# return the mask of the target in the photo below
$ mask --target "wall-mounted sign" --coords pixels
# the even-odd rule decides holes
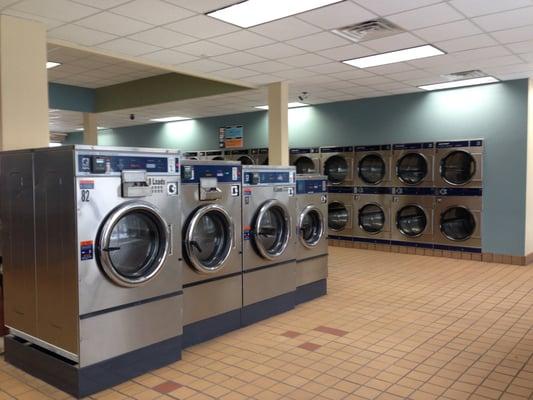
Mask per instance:
[[[241,148],[244,146],[243,129],[243,125],[233,126],[223,127],[219,128],[219,148]]]

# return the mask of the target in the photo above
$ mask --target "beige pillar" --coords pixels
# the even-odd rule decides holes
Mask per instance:
[[[269,165],[280,165],[289,166],[288,119],[288,82],[277,82],[268,85],[268,104],[269,108],[268,112],[269,134]]]
[[[49,142],[48,107],[48,86],[46,66],[47,57],[46,38],[46,29],[45,24],[4,15],[0,15],[0,149],[5,150],[48,146]]]
[[[526,202],[525,235],[525,255],[527,258],[526,262],[533,262],[533,79],[529,79],[528,102],[527,140],[527,151],[526,180]]]
[[[84,144],[93,145],[98,145],[98,139],[96,115],[95,113],[83,113],[84,134],[83,141]]]

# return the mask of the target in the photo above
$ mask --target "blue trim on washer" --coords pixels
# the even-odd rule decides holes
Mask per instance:
[[[241,326],[247,326],[260,321],[271,317],[275,315],[283,313],[292,309],[295,307],[295,299],[296,301],[295,291],[287,293],[249,305],[245,306],[241,309]]]
[[[429,196],[433,196],[435,193],[434,188],[428,187],[396,187],[392,188],[392,194],[395,195],[412,195]]]
[[[340,236],[334,235],[328,235],[328,239],[338,240],[353,241],[353,237]]]
[[[411,247],[420,248],[433,249],[434,247],[435,246],[431,243],[425,243],[413,242],[399,241],[391,240],[390,244],[393,245],[398,246]]]
[[[393,150],[400,150],[429,149],[433,149],[435,146],[434,142],[419,142],[417,143],[396,144],[393,145]]]
[[[350,186],[328,186],[328,190],[327,188],[328,193],[346,193],[353,194],[355,189],[354,187]]]
[[[183,348],[198,344],[222,335],[229,332],[240,328],[241,324],[241,308],[221,314],[183,326]]]
[[[389,245],[391,242],[390,240],[373,238],[368,238],[354,237],[353,240],[355,242],[371,243],[376,244],[385,244]]]
[[[298,305],[325,295],[327,294],[327,279],[323,279],[321,280],[303,285],[296,288],[295,301],[296,305]]]
[[[320,150],[321,153],[335,153],[352,152],[354,151],[354,147],[352,146],[341,146],[339,147],[321,147]]]
[[[436,196],[482,196],[483,192],[482,188],[435,188],[434,190]]]
[[[445,245],[435,244],[433,248],[437,250],[452,251],[457,251],[475,253],[481,253],[483,249],[479,248],[477,248],[458,246],[453,246]]]
[[[436,144],[436,148],[448,148],[469,147],[482,147],[483,145],[483,141],[482,139],[478,139],[476,140],[471,140],[449,141],[445,141],[437,142]]]
[[[290,149],[290,153],[291,155],[302,154],[314,154],[319,153],[319,148],[317,147],[313,147],[309,148],[292,148]]]
[[[389,187],[356,187],[355,189],[355,193],[358,194],[392,194],[392,192],[393,188]]]

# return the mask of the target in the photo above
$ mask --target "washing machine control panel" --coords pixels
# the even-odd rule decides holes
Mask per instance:
[[[260,172],[248,172],[244,173],[243,183],[247,185],[261,185],[284,184],[294,184],[294,171],[262,171]]]
[[[96,154],[77,154],[77,167],[78,173],[85,175],[101,174],[112,175],[119,175],[125,170],[142,170],[149,174],[151,173],[164,174],[172,174],[179,173],[179,159],[174,156],[157,156],[145,155],[147,156],[124,154],[125,155],[115,154]]]

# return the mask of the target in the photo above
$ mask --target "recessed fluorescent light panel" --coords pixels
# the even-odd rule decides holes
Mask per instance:
[[[103,127],[99,127],[98,125],[97,130],[102,130],[107,129],[109,128]],[[80,128],[76,128],[76,131],[84,131],[84,128],[82,127]]]
[[[419,86],[420,89],[428,90],[428,91],[454,88],[477,85],[493,83],[499,82],[499,80],[490,76],[485,77],[470,79],[448,82],[427,85]]]
[[[444,52],[430,45],[425,45],[416,47],[369,56],[344,61],[342,62],[359,68],[366,68],[395,63],[425,58],[445,54]]]
[[[177,116],[173,116],[171,117],[167,117],[150,119],[150,121],[157,122],[170,122],[188,120],[192,118],[186,117]]]
[[[50,61],[49,60],[46,64],[46,68],[49,69],[51,69],[57,67],[61,65],[61,63]]]
[[[297,108],[302,107],[309,106],[309,104],[298,102],[289,102],[288,104],[288,108]],[[269,109],[268,105],[263,105],[261,106],[255,106],[254,108],[265,110],[267,110]]]
[[[245,28],[276,20],[318,8],[340,2],[345,0],[247,0],[218,10],[207,13],[208,16]]]

